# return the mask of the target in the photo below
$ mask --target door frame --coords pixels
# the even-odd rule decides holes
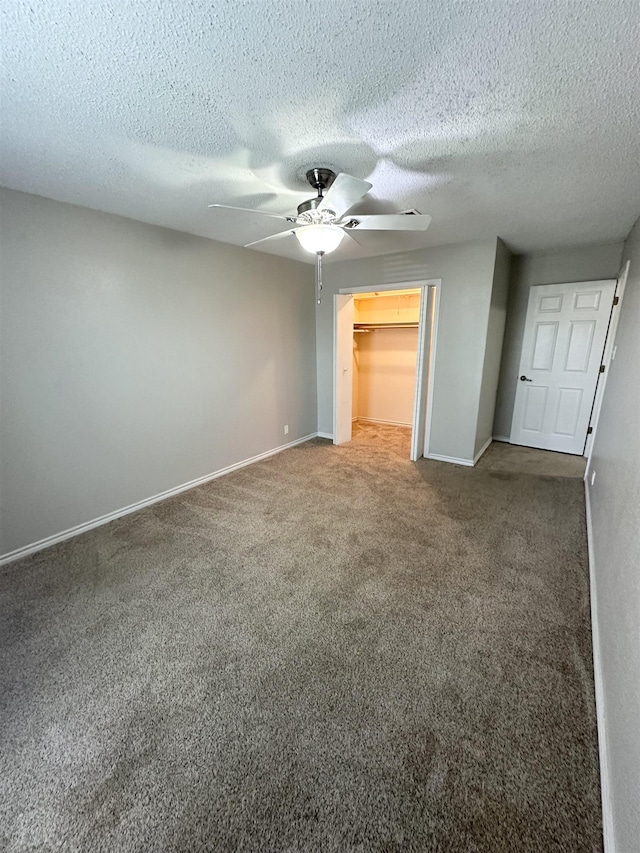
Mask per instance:
[[[615,356],[615,341],[631,260],[627,260],[619,272],[614,293],[614,300],[601,363],[604,367],[604,371],[600,376],[597,384],[589,426],[592,431],[587,436],[583,455],[588,459],[585,473],[585,479],[589,472],[592,451],[602,406],[602,402],[611,364]]]
[[[418,342],[412,428],[411,461],[415,461],[422,456],[427,456],[430,450],[437,337],[442,279],[422,279],[407,281],[340,288],[335,296],[355,295],[365,293],[417,289],[421,290],[420,312],[418,326]],[[340,380],[338,358],[337,323],[338,300],[334,297],[333,306],[333,409],[334,445],[339,431],[337,419],[338,415],[338,385]],[[428,329],[427,308],[430,303],[433,309],[430,329]],[[424,445],[420,447],[419,437],[424,433]]]
[[[352,439],[352,420],[353,412],[352,408],[353,386],[353,317],[354,313],[353,296],[336,293],[333,298],[333,341],[334,345],[333,358],[333,444],[340,444]],[[348,350],[348,366],[339,366],[339,349]],[[344,325],[347,319],[350,333],[349,340],[340,340],[340,330]],[[341,385],[345,375],[351,376],[348,399]],[[339,319],[339,315],[344,315],[345,311],[350,316]],[[346,400],[346,406],[341,404]]]

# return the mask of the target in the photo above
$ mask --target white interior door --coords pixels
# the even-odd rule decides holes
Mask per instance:
[[[353,295],[335,294],[334,316],[335,320],[334,335],[335,344],[334,349],[336,362],[334,366],[334,417],[333,444],[340,444],[350,441],[352,437],[352,393],[353,371],[353,328],[354,316]]]
[[[616,284],[615,280],[533,286],[530,291],[510,440],[510,443],[581,455],[584,448],[603,352]]]

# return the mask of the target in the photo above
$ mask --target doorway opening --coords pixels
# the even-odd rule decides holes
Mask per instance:
[[[390,430],[406,430],[411,436],[409,458],[414,461],[428,453],[430,434],[439,293],[439,280],[401,283],[373,288],[363,287],[343,290],[334,297],[334,444],[341,444],[352,440],[353,431],[375,428],[388,435]]]

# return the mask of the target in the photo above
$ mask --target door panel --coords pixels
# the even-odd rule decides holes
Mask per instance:
[[[592,344],[596,325],[595,321],[588,321],[586,322],[572,322],[570,328],[569,341],[564,369],[571,372],[580,372],[585,373],[588,369],[590,358]]]
[[[577,310],[584,309],[598,310],[601,296],[601,291],[589,291],[591,292],[580,293],[576,293],[574,297],[574,305]]]
[[[533,357],[532,364],[533,369],[542,370],[549,370],[551,367],[557,339],[558,323],[537,323],[536,325]]]
[[[525,388],[526,398],[525,403],[524,428],[529,431],[538,433],[542,431],[547,400],[548,392],[548,387],[541,386],[529,386]]]
[[[545,296],[540,299],[539,313],[553,312],[557,312],[561,310],[563,299],[563,295],[557,295],[555,296]]]
[[[513,443],[576,454],[583,453],[616,284],[614,280],[534,286],[530,292],[510,441]]]
[[[582,389],[562,388],[558,388],[558,409],[555,423],[554,434],[571,436],[575,435],[578,422],[583,395]]]

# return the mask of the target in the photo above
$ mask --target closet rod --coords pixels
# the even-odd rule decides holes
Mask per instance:
[[[413,328],[418,328],[418,322],[408,322],[406,323],[398,323],[364,324],[358,323],[354,324],[354,331],[371,331],[379,329],[390,329]]]

